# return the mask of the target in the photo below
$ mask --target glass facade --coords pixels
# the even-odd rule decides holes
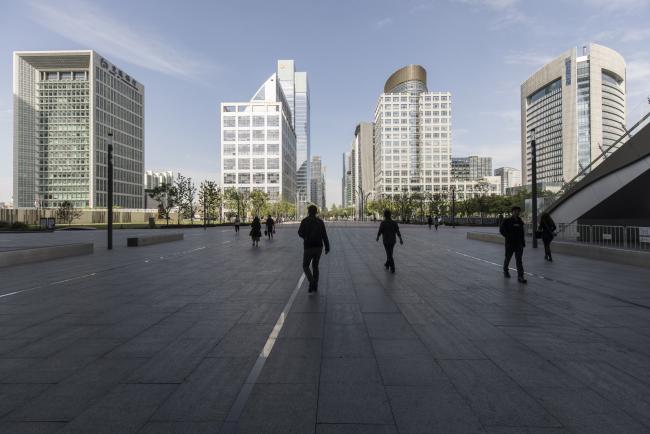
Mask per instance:
[[[526,159],[527,173],[531,174],[531,165],[530,150],[533,128],[535,133],[537,155],[537,179],[541,182],[562,182],[563,178],[562,116],[562,79],[557,79],[529,97],[526,112],[527,123],[526,146]]]
[[[608,155],[616,150],[618,146],[609,150],[609,149],[625,132],[622,125],[625,125],[625,91],[622,78],[611,72],[602,69],[602,102],[603,124],[603,149],[608,150]],[[620,141],[619,145],[623,143],[625,141]]]
[[[577,147],[578,171],[589,166],[591,159],[591,125],[590,118],[591,114],[590,93],[590,68],[589,61],[584,61],[577,64]]]

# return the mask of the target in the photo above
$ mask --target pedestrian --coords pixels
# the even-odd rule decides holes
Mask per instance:
[[[267,216],[266,223],[266,233],[269,240],[273,239],[273,235],[275,232],[275,223],[270,214]]]
[[[329,254],[330,246],[323,220],[317,217],[317,207],[311,204],[308,208],[308,216],[301,221],[298,233],[303,240],[304,249],[303,258],[303,270],[309,283],[309,293],[314,292],[318,290],[319,269],[319,262],[324,245],[325,249],[325,254]]]
[[[379,227],[376,240],[378,243],[380,235],[382,236],[387,258],[384,267],[388,270],[390,267],[391,272],[395,274],[395,265],[393,256],[393,252],[396,241],[396,237],[399,237],[400,244],[403,244],[403,240],[397,223],[391,219],[391,214],[390,210],[384,210],[384,218]]]
[[[437,231],[441,221],[441,218],[437,216],[435,217],[434,218],[434,226],[436,231]]]
[[[428,227],[430,231],[433,224],[433,219],[431,215],[429,215],[428,218]],[[436,224],[436,228],[437,230],[437,226]]]
[[[252,239],[252,243],[255,248],[259,245],[259,241],[261,237],[261,224],[260,220],[258,216],[255,216],[251,224],[251,228],[250,235]]]
[[[552,262],[551,248],[550,247],[552,241],[555,236],[556,226],[553,220],[548,212],[544,212],[540,217],[540,222],[539,226],[538,231],[541,232],[541,237],[544,245],[545,255],[545,259],[550,262]]]
[[[240,229],[240,219],[238,214],[235,218],[234,223],[235,233],[238,234]]]
[[[511,217],[504,219],[500,227],[500,233],[505,239],[505,258],[503,268],[504,277],[510,278],[509,265],[513,254],[515,255],[517,272],[518,276],[518,281],[522,283],[528,283],[524,276],[523,262],[522,259],[525,242],[524,225],[523,220],[519,217],[521,209],[518,205],[511,208]]]

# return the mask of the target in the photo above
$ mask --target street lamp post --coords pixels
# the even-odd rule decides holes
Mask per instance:
[[[108,169],[107,178],[107,214],[108,212],[107,221],[107,249],[112,250],[113,242],[113,142],[113,132],[108,132],[107,159],[107,171]]]
[[[367,192],[362,203],[362,211],[364,219],[365,219],[365,210],[367,202],[368,199],[373,192]]]
[[[455,186],[452,185],[451,187],[452,197],[452,228],[455,228],[455,211],[456,213],[455,206],[455,197],[456,199],[455,192]]]
[[[537,249],[538,243],[535,234],[537,227],[537,195],[538,197],[537,186],[536,148],[535,131],[534,127],[531,131],[531,173],[532,187],[531,185],[532,193],[532,247]]]

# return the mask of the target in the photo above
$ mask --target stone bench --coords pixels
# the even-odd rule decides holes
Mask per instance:
[[[165,234],[151,235],[132,237],[127,238],[127,246],[130,247],[146,246],[161,243],[183,240],[185,235],[181,233],[173,233],[171,234]]]
[[[563,254],[610,262],[616,263],[650,268],[650,252],[620,249],[587,244],[582,244],[559,241],[554,241],[551,245],[551,249],[553,253]],[[503,245],[505,240],[500,234],[483,232],[467,232],[467,239],[477,240],[496,243]],[[532,248],[532,240],[527,237],[527,248]],[[539,240],[539,248],[543,250],[543,242]]]
[[[76,244],[36,247],[22,248],[10,250],[0,251],[0,267],[53,260],[66,257],[84,255],[93,253],[94,245],[91,243],[76,243]]]

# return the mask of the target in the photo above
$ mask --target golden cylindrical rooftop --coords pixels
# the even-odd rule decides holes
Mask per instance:
[[[411,64],[401,68],[394,72],[387,80],[384,87],[384,93],[388,93],[398,85],[408,81],[422,81],[426,86],[426,70],[420,65]]]

